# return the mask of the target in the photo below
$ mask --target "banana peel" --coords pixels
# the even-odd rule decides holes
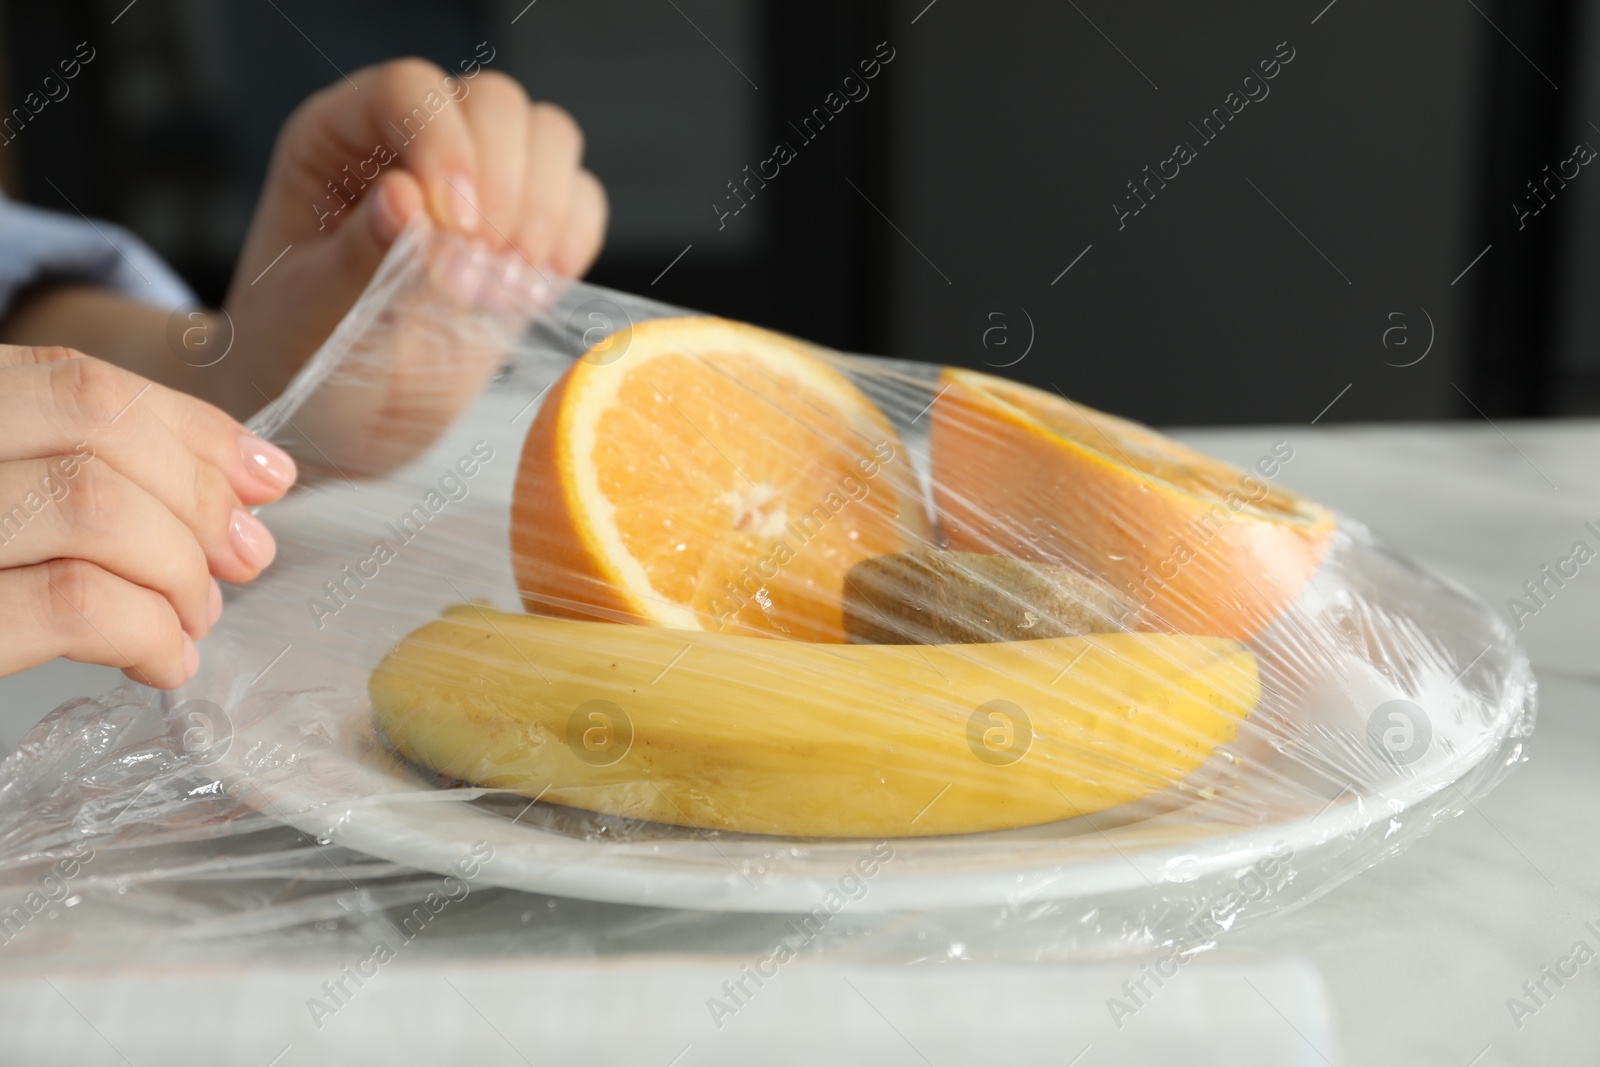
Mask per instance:
[[[924,646],[819,644],[504,613],[462,604],[407,636],[383,659],[370,680],[371,701],[381,729],[400,754],[425,767],[466,781],[596,812],[697,828],[807,837],[903,837],[1002,830],[1088,815],[1151,795],[1183,780],[1234,734],[1261,697],[1255,657],[1236,641],[1187,635],[1119,632],[1028,641]]]

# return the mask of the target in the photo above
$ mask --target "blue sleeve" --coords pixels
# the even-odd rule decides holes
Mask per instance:
[[[168,310],[197,302],[194,293],[174,271],[131,232],[111,223],[42,210],[12,201],[0,194],[0,316],[4,315],[22,290],[39,281],[73,282],[104,287],[141,302]]]

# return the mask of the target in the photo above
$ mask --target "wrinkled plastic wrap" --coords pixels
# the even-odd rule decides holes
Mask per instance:
[[[403,236],[359,304],[288,391],[254,421],[302,461],[302,484],[262,514],[281,546],[276,564],[252,586],[232,588],[197,677],[172,694],[130,685],[57,708],[0,770],[0,928],[56,950],[203,952],[220,941],[256,948],[414,938],[430,924],[505,950],[588,954],[692,948],[749,951],[760,968],[828,948],[879,959],[1060,958],[1161,951],[1183,961],[1235,926],[1297,906],[1396,852],[1491,788],[1522,755],[1536,707],[1531,668],[1503,623],[1468,593],[1382,547],[1354,518],[1331,514],[1287,490],[1294,442],[1281,440],[1250,470],[1236,470],[1061,396],[928,364],[859,358],[560,278],[418,228]]]

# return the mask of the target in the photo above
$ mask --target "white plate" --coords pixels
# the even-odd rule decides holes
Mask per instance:
[[[191,685],[230,708],[239,735],[217,769],[254,778],[277,816],[308,834],[399,863],[447,874],[482,840],[495,850],[479,880],[519,890],[627,904],[748,912],[797,912],[812,909],[876,843],[801,840],[696,831],[603,818],[545,804],[484,800],[477,790],[443,789],[386,750],[372,731],[366,676],[392,642],[454,601],[485,596],[506,608],[517,603],[505,551],[482,544],[484,529],[503,529],[516,456],[502,445],[463,501],[449,508],[337,616],[313,627],[306,602],[388,518],[403,512],[433,470],[445,470],[486,427],[506,427],[523,396],[490,392],[450,436],[389,489],[329,482],[268,512],[284,550],[270,582],[229,602],[233,660],[263,666],[274,652],[250,634],[288,635],[290,647],[262,682]],[[1304,648],[1313,633],[1320,666],[1265,677],[1276,697],[1254,716],[1236,745],[1161,798],[1082,819],[1006,832],[892,841],[893,861],[880,864],[853,910],[882,912],[1062,901],[1182,884],[1243,868],[1287,846],[1306,877],[1333,881],[1352,872],[1314,859],[1409,809],[1448,802],[1455,783],[1499,757],[1531,723],[1533,684],[1528,664],[1504,625],[1471,595],[1376,546],[1360,525],[1346,520],[1326,564],[1289,615],[1255,643],[1258,650]],[[1425,710],[1433,740],[1422,756],[1404,767],[1379,758],[1366,743],[1367,719],[1392,698],[1411,700]],[[262,752],[298,750],[292,773],[261,773]]]

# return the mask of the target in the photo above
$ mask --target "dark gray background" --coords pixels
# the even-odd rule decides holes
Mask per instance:
[[[1427,418],[1454,411],[1451,378],[1461,375],[1464,290],[1448,284],[1476,253],[1463,229],[1472,164],[1469,106],[1478,65],[1471,46],[1480,16],[1465,4],[1439,0],[1402,6],[1341,0],[1312,27],[1316,6],[1266,2],[1148,7],[1099,3],[1094,22],[1128,54],[1126,59],[1069,4],[999,10],[942,1],[921,20],[907,58],[915,77],[904,123],[903,226],[952,278],[948,286],[905,246],[895,247],[895,349],[944,360],[1007,359],[979,346],[987,311],[1027,307],[1039,330],[1035,350],[1013,373],[1101,406],[1159,421],[1307,421],[1354,382],[1330,418]],[[1296,58],[1208,145],[1192,128],[1286,39]],[[1120,231],[1112,204],[1181,140],[1197,147],[1199,156]],[[1425,361],[1404,370],[1383,366],[1422,353],[1427,334],[1425,306],[1441,335]],[[1384,329],[1406,323],[1407,348],[1383,349]],[[1058,283],[1051,280],[1090,244],[1092,248]]]
[[[860,350],[996,369],[1101,407],[1162,424],[1400,419],[1575,414],[1600,408],[1600,329],[1591,295],[1600,279],[1600,177],[1584,172],[1519,233],[1511,202],[1580,138],[1600,144],[1598,84],[1588,73],[1600,39],[1588,0],[1516,5],[1512,0],[1328,0],[1188,4],[1095,0],[1056,4],[910,0],[765,4],[731,0],[398,0],[138,0],[65,0],[47,5],[1,2],[5,98],[13,102],[81,38],[100,49],[74,91],[0,154],[0,181],[22,198],[63,209],[47,177],[85,208],[142,232],[212,300],[223,292],[277,125],[300,98],[346,71],[393,55],[422,54],[450,67],[488,39],[500,68],[575,113],[589,135],[590,163],[611,190],[615,225],[594,280]],[[849,107],[810,145],[789,130],[884,39],[896,52],[864,101]],[[1192,128],[1285,40],[1297,56],[1213,143],[1202,146]],[[799,158],[721,231],[712,207],[744,165],[767,158],[776,139],[797,143]],[[1200,156],[1120,232],[1111,204],[1184,139]]]

